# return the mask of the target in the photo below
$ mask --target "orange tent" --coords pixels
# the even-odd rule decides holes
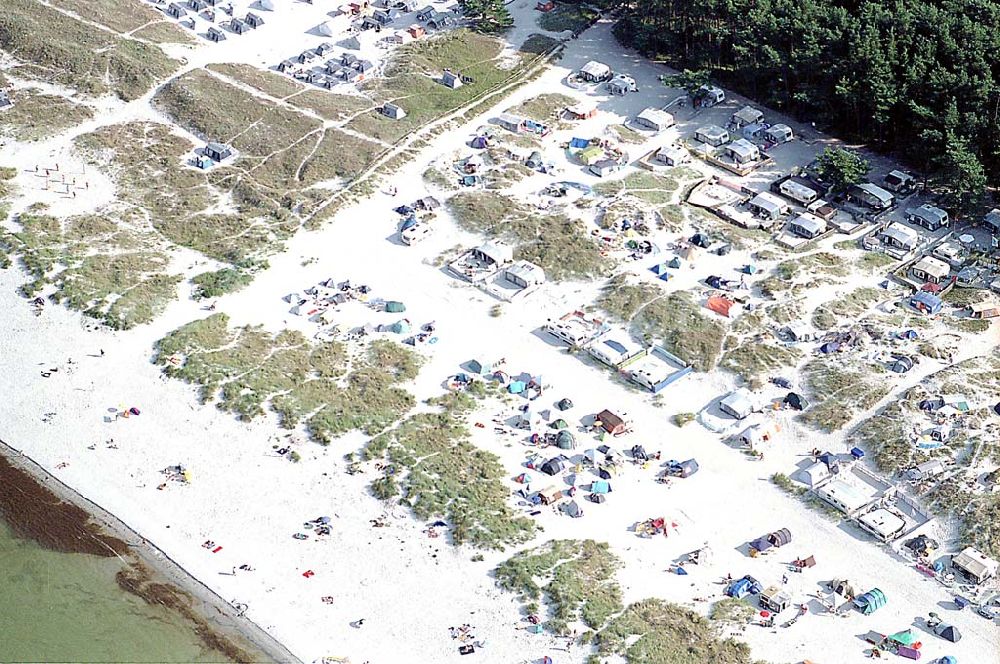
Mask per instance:
[[[712,296],[707,301],[705,305],[707,308],[717,313],[726,317],[729,317],[729,311],[735,303],[731,300],[722,296]]]

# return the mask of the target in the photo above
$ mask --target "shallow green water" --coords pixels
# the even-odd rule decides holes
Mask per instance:
[[[219,654],[204,651],[192,629],[183,620],[165,609],[149,606],[142,600],[121,590],[113,578],[122,565],[117,558],[106,559],[87,555],[58,553],[42,549],[34,543],[13,538],[6,524],[0,521],[0,662],[206,662],[219,660]]]

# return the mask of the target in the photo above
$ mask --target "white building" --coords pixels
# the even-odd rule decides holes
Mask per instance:
[[[712,146],[717,147],[726,143],[730,140],[729,132],[725,129],[716,125],[710,125],[698,128],[695,132],[695,139]]]
[[[840,478],[836,478],[814,490],[816,495],[848,516],[852,516],[870,504],[871,499],[863,494],[860,489]]]
[[[972,547],[968,547],[952,558],[952,566],[962,571],[976,583],[980,584],[996,576],[1000,563]]]
[[[533,287],[545,283],[546,279],[545,274],[542,268],[526,260],[518,260],[503,271],[504,278],[518,286],[524,289]]]
[[[633,340],[625,330],[612,330],[591,343],[587,349],[588,353],[593,357],[606,365],[616,368],[631,359],[645,353],[647,349]]]
[[[640,112],[636,117],[635,122],[639,126],[659,132],[664,130],[674,125],[675,123],[673,116],[669,113],[661,109],[650,107]]]
[[[951,269],[949,265],[943,261],[930,256],[924,256],[910,268],[911,275],[917,279],[926,282],[938,284],[947,280],[950,274]]]
[[[744,389],[738,389],[729,394],[721,400],[719,406],[722,411],[738,419],[743,419],[755,411],[753,400],[750,393]]]
[[[880,508],[864,514],[858,518],[859,525],[865,530],[884,542],[892,541],[901,535],[907,526],[905,520],[895,513],[886,509]]]

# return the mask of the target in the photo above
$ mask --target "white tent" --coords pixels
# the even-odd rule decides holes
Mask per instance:
[[[328,22],[324,22],[319,25],[315,28],[315,32],[320,35],[328,37],[332,37],[334,33],[332,28]]]
[[[274,9],[274,4],[272,0],[259,0],[258,4],[258,8],[262,10],[273,11]]]

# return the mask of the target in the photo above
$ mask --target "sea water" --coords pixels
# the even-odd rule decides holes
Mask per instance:
[[[164,607],[150,605],[119,587],[114,577],[124,564],[115,557],[105,558],[84,554],[54,552],[42,548],[34,542],[15,538],[6,524],[0,521],[0,662],[217,662],[223,658],[221,654],[203,648],[190,623]]]

